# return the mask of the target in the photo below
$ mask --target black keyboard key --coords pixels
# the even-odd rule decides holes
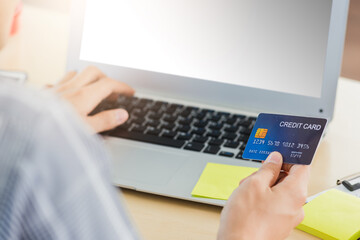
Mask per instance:
[[[161,108],[160,106],[156,106],[154,105],[147,110],[150,110],[154,112],[158,112],[162,109]]]
[[[243,127],[240,127],[239,129],[239,133],[246,134],[246,135],[250,135],[252,131],[252,129]]]
[[[200,112],[196,114],[195,115],[194,117],[199,120],[203,120],[206,116],[206,113]]]
[[[231,140],[235,140],[237,138],[237,134],[229,132],[226,132],[222,137],[222,139]]]
[[[166,113],[171,114],[175,113],[177,110],[182,108],[183,106],[184,105],[176,104],[170,104],[165,111]]]
[[[181,148],[185,143],[185,141],[181,140],[175,140],[149,135],[144,134],[135,132],[131,132],[124,130],[120,129],[116,129],[114,130],[109,132],[109,135],[114,137],[118,137],[127,139],[139,141],[156,144],[164,146],[174,147],[177,148]]]
[[[150,113],[148,116],[149,118],[154,120],[158,120],[162,118],[162,115],[157,113]]]
[[[221,135],[221,132],[218,130],[211,130],[207,132],[206,136],[210,137],[217,138]]]
[[[138,118],[136,119],[132,119],[132,122],[138,125],[143,125],[143,124],[145,121],[146,120],[142,118]]]
[[[197,107],[193,107],[189,106],[185,108],[187,109],[194,112],[198,111],[200,109]]]
[[[234,155],[234,153],[223,151],[218,154],[221,156],[223,156],[232,158]]]
[[[134,106],[135,107],[140,108],[144,108],[149,104],[153,102],[153,100],[147,99],[141,99],[135,103]]]
[[[201,143],[205,143],[208,139],[208,137],[199,136],[195,136],[193,140],[195,142]]]
[[[238,147],[240,143],[241,142],[231,141],[227,141],[224,145],[224,147],[232,148],[236,149],[234,148],[238,148]]]
[[[215,123],[211,123],[209,126],[210,129],[219,130],[223,127],[223,124]]]
[[[175,116],[167,116],[162,119],[166,122],[172,123],[176,121],[177,119],[177,117]]]
[[[213,115],[211,116],[210,116],[209,120],[213,122],[217,122],[221,119],[221,115]]]
[[[165,113],[169,114],[173,114],[176,110],[176,108],[172,107],[168,107],[165,111]]]
[[[234,114],[234,118],[235,117],[239,119],[244,119],[247,117],[245,115],[239,114]]]
[[[171,107],[177,108],[181,108],[185,106],[181,104],[171,104],[170,107],[173,108]]]
[[[146,134],[157,136],[159,136],[161,132],[161,130],[159,129],[151,128],[147,130]]]
[[[226,132],[233,132],[233,133],[237,131],[238,129],[238,127],[234,126],[230,126],[232,127],[227,127],[223,130]]]
[[[194,118],[185,118],[178,121],[178,123],[182,125],[188,125],[192,123],[193,119]]]
[[[155,128],[159,126],[160,125],[160,121],[158,120],[150,120],[146,122],[145,125],[146,126],[148,126],[155,127]]]
[[[162,135],[162,137],[169,138],[171,139],[175,137],[177,134],[176,132],[172,131],[165,130]]]
[[[138,118],[144,118],[147,113],[148,112],[143,111],[140,109],[137,108],[135,109],[131,112],[131,116]]]
[[[211,139],[208,144],[210,145],[217,146],[221,146],[223,144],[224,140],[220,139]]]
[[[182,111],[181,110],[180,116],[184,117],[185,118],[186,118],[190,115],[192,111],[186,108]]]
[[[229,118],[224,122],[229,125],[230,125],[234,124],[237,120],[237,118],[233,117]]]
[[[243,151],[244,149],[245,151],[246,145],[245,143],[244,143],[242,143],[239,148],[239,149]]]
[[[133,97],[119,96],[118,100],[117,98],[117,103],[120,105],[124,105],[126,106],[131,105],[137,102],[138,98],[137,97]]]
[[[208,113],[211,114],[215,112],[214,110],[208,109],[202,109],[201,112],[208,114]]]
[[[156,112],[157,112],[164,107],[166,107],[168,104],[166,102],[158,101],[156,102],[148,109],[153,111]]]
[[[243,155],[242,157],[243,153],[241,150],[236,156],[237,159],[247,160],[248,159],[243,159]]]
[[[146,127],[144,126],[139,126],[138,125],[134,126],[131,130],[131,131],[136,132],[138,132],[143,133],[146,129]]]
[[[220,147],[218,146],[209,146],[205,148],[204,153],[216,154],[220,151]]]
[[[249,135],[241,134],[240,133],[238,140],[239,141],[247,142],[249,138]]]
[[[154,105],[152,106],[160,106],[161,107],[166,106],[169,104],[167,102],[163,101],[158,101],[154,102]]]
[[[239,126],[242,126],[248,128],[250,127],[250,124],[251,126],[253,122],[251,121],[253,120],[241,119],[238,123]]]
[[[190,131],[191,129],[192,128],[188,125],[181,125],[177,127],[176,130],[176,131],[181,132],[185,132],[186,133]]]
[[[205,128],[196,128],[190,133],[195,134],[201,136],[206,132]]]
[[[188,133],[185,133],[181,132],[181,134],[180,132],[177,138],[177,139],[182,140],[190,140],[191,139],[193,135]]]
[[[194,151],[200,152],[204,147],[205,145],[201,143],[193,142],[191,142],[187,144],[186,145],[184,148],[184,149]]]
[[[194,126],[199,128],[203,128],[207,126],[208,122],[206,121],[200,120],[202,121],[196,121],[194,124]]]
[[[227,117],[231,115],[229,112],[218,112],[218,115]]]
[[[173,123],[163,122],[165,123],[161,124],[160,128],[169,130],[173,130],[174,129],[176,125]]]

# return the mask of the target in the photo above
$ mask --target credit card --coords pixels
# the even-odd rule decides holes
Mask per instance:
[[[315,118],[295,116],[285,115],[269,114],[261,113],[258,117],[243,154],[243,159],[265,160],[271,152],[276,151],[280,152],[282,154],[284,163],[309,165],[312,161],[314,155],[326,126],[327,120],[322,118]]]

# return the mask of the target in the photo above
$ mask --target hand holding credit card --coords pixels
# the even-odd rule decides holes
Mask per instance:
[[[243,154],[243,158],[257,160],[265,160],[270,153],[274,151],[280,152],[283,156],[284,163],[310,165],[326,125],[327,119],[282,115],[261,113],[258,117]]]

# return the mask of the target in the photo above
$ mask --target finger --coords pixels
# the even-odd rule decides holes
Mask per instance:
[[[71,71],[69,72],[58,82],[58,86],[59,86],[66,83],[67,82],[71,80],[76,76],[77,72],[75,71]]]
[[[305,193],[307,192],[307,188],[310,176],[310,166],[306,165],[295,165],[291,167],[287,177],[285,177],[283,181],[274,187],[276,189],[286,188],[290,189],[295,192],[300,193]]]
[[[94,109],[100,102],[108,97],[114,93],[126,95],[131,96],[134,94],[134,89],[128,85],[124,83],[114,80],[110,78],[104,78],[87,86],[82,89],[82,94],[79,94],[79,97],[83,99],[79,100],[83,103],[88,113]]]
[[[93,116],[89,117],[86,118],[86,120],[90,126],[94,129],[94,131],[98,133],[113,129],[114,128],[126,122],[129,116],[128,112],[126,110],[122,109],[115,109],[117,110],[112,110],[104,111]]]
[[[89,66],[75,77],[65,83],[60,87],[60,91],[65,91],[72,88],[79,88],[85,86],[102,78],[106,77],[104,73],[100,71],[97,67],[91,66]]]
[[[255,172],[252,173],[252,174],[242,179],[239,183],[239,186],[241,184],[255,174],[257,173]]]
[[[287,178],[288,173],[286,172],[280,172],[279,176],[275,184],[275,185],[280,183],[281,182],[285,179],[286,176]]]
[[[299,225],[304,219],[305,215],[303,208],[301,208],[298,213],[295,219],[295,227]]]
[[[294,166],[294,164],[283,163],[282,170],[286,171],[284,172],[289,172],[292,166]]]
[[[257,175],[261,175],[261,178],[267,183],[269,187],[272,187],[275,183],[279,176],[279,175],[282,165],[283,160],[282,159],[282,155],[278,152],[272,152],[265,161],[262,166],[257,173]]]

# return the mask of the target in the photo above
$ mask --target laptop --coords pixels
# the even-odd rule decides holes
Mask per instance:
[[[115,186],[171,197],[221,206],[226,201],[192,197],[191,192],[207,163],[217,163],[251,167],[260,167],[260,162],[242,159],[242,153],[257,116],[261,112],[287,114],[327,118],[330,122],[333,115],[337,83],[340,71],[345,34],[349,1],[343,0],[197,0],[130,0],[74,0],[73,6],[68,61],[68,70],[80,70],[89,65],[96,65],[111,77],[127,83],[136,89],[136,95],[132,97],[120,96],[116,103],[103,103],[93,112],[119,107],[127,109],[131,115],[129,121],[122,126],[111,131],[104,133],[108,149],[112,156],[112,181]]]

